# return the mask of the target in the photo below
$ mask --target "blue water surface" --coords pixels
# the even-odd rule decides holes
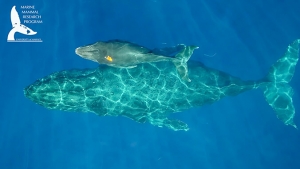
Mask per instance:
[[[300,0],[283,1],[279,0],[239,0],[116,0],[77,0],[71,1],[49,0],[15,1],[1,0],[0,64],[0,169],[7,169],[163,169],[167,168],[182,169],[300,169],[300,132],[291,126],[287,126],[277,119],[274,112],[264,99],[262,90],[258,89],[246,92],[234,97],[227,97],[213,104],[175,114],[171,117],[180,119],[188,124],[191,129],[187,132],[181,131],[177,132],[164,128],[155,127],[148,124],[140,124],[123,117],[99,117],[93,114],[73,113],[45,109],[24,97],[23,89],[38,79],[57,71],[75,68],[97,68],[97,64],[78,57],[74,51],[76,47],[92,43],[99,40],[122,39],[137,43],[150,48],[170,46],[181,43],[200,47],[190,59],[202,62],[208,66],[221,70],[246,80],[257,80],[263,78],[268,72],[270,66],[283,55],[289,43],[300,37]],[[42,17],[43,24],[26,24],[38,33],[34,36],[44,41],[40,43],[7,43],[7,35],[12,27],[10,20],[10,11],[15,4],[20,13],[20,5],[34,5]],[[295,122],[300,127],[300,90],[300,66],[298,65],[293,79],[290,83],[294,90],[294,103],[296,111]],[[23,37],[19,33],[16,37]]]

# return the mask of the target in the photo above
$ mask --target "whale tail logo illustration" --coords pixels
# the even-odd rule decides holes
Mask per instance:
[[[286,52],[283,57],[278,60],[275,64],[273,64],[265,80],[269,82],[265,85],[263,85],[264,89],[264,95],[266,100],[269,104],[275,111],[277,117],[287,125],[290,125],[297,128],[293,121],[295,113],[295,109],[293,104],[292,97],[294,93],[292,87],[288,84],[291,80],[294,74],[296,65],[298,61],[299,57],[299,50],[300,38],[291,43],[288,47]]]
[[[25,35],[34,35],[38,32],[36,32],[29,28],[24,25],[21,24],[19,16],[17,11],[16,10],[16,6],[13,6],[11,10],[11,18],[12,28],[8,35],[7,39],[8,43],[10,41],[15,41],[14,34],[17,32],[21,33]]]

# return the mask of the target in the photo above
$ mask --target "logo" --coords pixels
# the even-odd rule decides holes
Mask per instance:
[[[11,20],[12,28],[10,32],[8,33],[7,42],[41,42],[43,41],[39,38],[36,38],[35,35],[38,33],[29,28],[29,27],[22,24],[18,13],[16,9],[16,6],[13,6],[11,10]],[[22,21],[27,25],[32,24],[38,24],[42,23],[41,16],[35,8],[34,6],[21,6],[21,9],[24,9],[20,12],[22,13],[22,18],[26,20]],[[20,33],[27,36],[33,36],[35,37],[33,38],[26,38],[28,37],[23,38],[19,38],[15,39],[15,35],[16,33]]]

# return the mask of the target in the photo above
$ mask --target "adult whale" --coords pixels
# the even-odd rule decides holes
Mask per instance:
[[[296,126],[293,121],[295,110],[292,101],[293,92],[288,82],[292,79],[298,59],[299,47],[300,39],[290,44],[284,56],[277,61],[271,68],[268,74],[264,79],[257,81],[245,81],[220,71],[207,67],[200,63],[192,61],[188,62],[190,82],[182,81],[176,72],[176,69],[171,62],[156,62],[139,64],[135,69],[122,68],[118,68],[107,66],[95,69],[79,70],[69,70],[57,72],[38,80],[24,89],[25,96],[36,103],[50,109],[81,112],[92,112],[100,116],[124,116],[141,123],[149,122],[153,125],[161,127],[167,127],[173,130],[189,130],[187,124],[179,120],[167,118],[169,113],[177,112],[194,107],[215,102],[226,96],[232,96],[251,89],[261,88],[264,89],[264,96],[271,107],[275,110],[277,117],[287,125]]]

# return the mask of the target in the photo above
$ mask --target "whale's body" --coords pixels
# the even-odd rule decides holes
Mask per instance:
[[[92,112],[102,116],[124,116],[141,123],[147,122],[160,127],[164,126],[174,130],[188,130],[188,125],[179,120],[173,119],[168,119],[168,114],[215,102],[227,96],[233,96],[245,91],[261,87],[263,88],[266,99],[276,112],[279,119],[286,124],[295,126],[293,119],[295,113],[291,98],[292,94],[292,90],[287,83],[291,80],[295,66],[298,60],[299,40],[290,45],[286,54],[273,65],[268,75],[264,80],[256,81],[244,81],[228,74],[205,66],[201,63],[189,61],[188,63],[190,82],[183,82],[177,73],[175,66],[170,62],[163,62],[147,63],[139,64],[135,69],[122,68],[118,68],[107,66],[102,66],[96,69],[76,70],[69,70],[57,72],[38,80],[24,90],[26,97],[39,104],[47,108],[66,111],[79,112]]]

